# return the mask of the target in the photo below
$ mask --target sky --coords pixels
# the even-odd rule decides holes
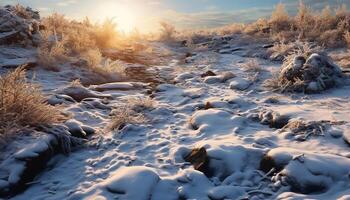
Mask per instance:
[[[294,15],[297,11],[297,6],[300,1],[294,0],[0,0],[0,5],[13,4],[18,3],[39,10],[43,17],[51,13],[56,12],[63,14],[72,19],[81,19],[87,16],[94,21],[101,21],[107,18],[113,18],[119,25],[120,29],[126,32],[130,32],[136,28],[142,31],[148,32],[153,30],[155,26],[159,24],[159,21],[167,21],[173,24],[179,29],[194,28],[210,28],[222,26],[236,22],[243,23],[253,21],[261,17],[269,17],[276,4],[281,3],[285,4],[289,14]],[[305,4],[314,10],[320,10],[328,5],[334,8],[342,4],[346,4],[350,9],[350,0],[304,0]]]

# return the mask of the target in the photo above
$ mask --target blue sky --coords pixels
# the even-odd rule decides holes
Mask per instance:
[[[106,18],[115,18],[116,20],[124,30],[130,30],[136,27],[140,29],[152,29],[156,23],[162,20],[168,21],[180,28],[208,28],[220,26],[236,22],[247,22],[255,20],[260,17],[268,17],[276,4],[280,2],[284,3],[289,11],[292,15],[296,13],[296,9],[299,1],[295,0],[0,0],[0,4],[14,4],[18,3],[38,9],[44,16],[53,12],[58,12],[64,14],[68,17],[78,19],[87,16],[93,20],[100,21]],[[305,3],[315,10],[319,10],[328,5],[335,7],[345,3],[350,9],[350,0],[304,0]]]

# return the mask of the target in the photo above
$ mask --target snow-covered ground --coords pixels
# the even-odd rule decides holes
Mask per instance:
[[[282,94],[270,91],[262,86],[263,81],[270,77],[272,72],[279,69],[280,64],[261,59],[257,59],[262,70],[258,73],[246,72],[242,65],[250,60],[239,53],[220,54],[207,51],[201,51],[188,58],[187,64],[183,64],[182,60],[176,55],[166,66],[153,66],[149,69],[155,71],[169,82],[158,85],[151,95],[154,102],[153,108],[143,110],[147,120],[141,124],[128,124],[120,130],[107,131],[111,110],[121,108],[130,97],[144,98],[148,97],[148,87],[143,84],[129,83],[90,87],[86,92],[90,98],[77,102],[61,100],[65,111],[71,114],[75,120],[82,124],[98,130],[86,144],[73,151],[69,156],[57,155],[50,160],[44,171],[40,173],[24,192],[14,197],[15,200],[82,199],[126,199],[130,200],[211,199],[219,200],[224,199],[350,199],[350,160],[349,145],[345,141],[350,140],[350,84],[345,83],[341,86],[327,90],[319,94]],[[302,120],[308,122],[316,122],[321,134],[307,132],[302,136],[292,130],[271,128],[263,122],[265,114],[269,112],[276,112],[293,120]],[[35,74],[35,81],[39,82],[47,95],[66,93],[70,80],[66,77],[74,71],[51,72],[35,69],[29,71],[29,75]],[[205,147],[207,161],[199,172],[190,163],[185,161],[191,150]],[[200,76],[209,70],[217,74],[213,76]],[[174,48],[174,55],[181,54],[182,48]]]

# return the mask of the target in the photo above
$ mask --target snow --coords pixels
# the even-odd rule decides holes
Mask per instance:
[[[230,54],[219,54],[205,51],[197,52],[189,64],[179,65],[176,56],[166,66],[152,66],[150,70],[156,70],[165,77],[173,77],[171,81],[157,85],[152,94],[152,99],[156,104],[155,108],[141,110],[148,121],[141,124],[128,124],[120,130],[108,130],[111,110],[125,106],[128,98],[148,98],[148,84],[133,82],[123,82],[94,85],[89,87],[69,85],[71,80],[66,77],[70,74],[81,75],[67,67],[57,74],[34,68],[29,72],[37,75],[36,82],[42,84],[51,104],[61,104],[63,112],[69,113],[73,118],[65,124],[74,131],[84,132],[88,135],[87,129],[96,133],[88,136],[89,141],[66,157],[58,155],[51,160],[46,170],[36,177],[26,190],[12,199],[19,200],[31,198],[40,199],[148,199],[156,200],[169,199],[308,199],[348,199],[350,192],[350,158],[349,147],[345,140],[349,135],[350,84],[324,91],[320,94],[280,94],[266,90],[261,83],[281,66],[268,61],[259,61],[263,70],[256,81],[250,81],[251,75],[236,64],[250,59],[240,56],[245,50]],[[323,136],[312,135],[305,141],[298,141],[290,130],[275,129],[261,123],[258,114],[266,111],[277,112],[281,115],[286,115],[293,119],[299,119],[307,121],[318,121],[327,120],[333,122],[325,128]],[[202,147],[206,149],[211,175],[196,170],[184,159],[193,149]],[[36,144],[14,152],[17,158],[35,157],[40,151],[43,144]],[[10,179],[4,179],[0,172],[0,188],[18,180],[21,169],[11,163],[6,166],[14,169]],[[261,160],[266,156],[271,157],[279,168],[269,174],[261,170]],[[212,70],[218,75],[202,78],[201,73]],[[181,49],[171,49],[177,53],[181,55]],[[26,142],[20,141],[18,147]]]
[[[72,199],[86,199],[107,198],[113,196],[115,198],[129,200],[147,200],[151,195],[152,191],[159,181],[160,179],[158,175],[155,171],[151,169],[146,167],[124,167],[119,169],[109,178],[98,185],[94,186],[91,190],[85,193],[93,195],[83,195],[73,196]]]

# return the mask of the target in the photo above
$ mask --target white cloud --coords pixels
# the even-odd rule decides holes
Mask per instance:
[[[57,5],[62,7],[67,6],[78,3],[75,1],[77,0],[64,0],[59,2],[58,1]]]

